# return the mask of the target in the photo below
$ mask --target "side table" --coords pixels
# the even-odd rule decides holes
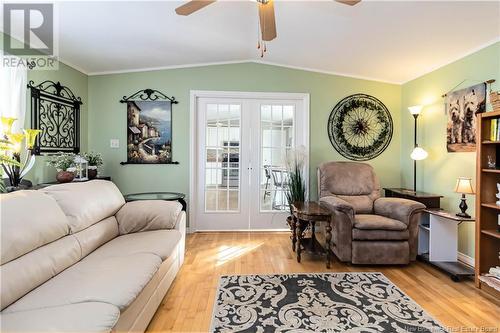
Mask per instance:
[[[303,238],[303,234],[307,226],[311,225],[312,232],[310,242],[312,252],[316,252],[315,245],[316,241],[315,232],[316,222],[325,222],[326,224],[325,246],[326,256],[326,267],[330,269],[331,259],[331,253],[330,246],[332,237],[331,214],[329,210],[321,205],[317,202],[297,202],[292,204],[293,219],[292,224],[292,250],[296,248],[297,260],[300,264],[302,248],[305,244],[305,239]]]
[[[124,195],[125,200],[126,202],[142,200],[157,200],[174,201],[178,201],[182,206],[182,210],[186,212],[187,205],[184,199],[186,194],[174,192],[144,192],[142,193],[136,193]]]
[[[436,209],[426,209],[419,224],[418,243],[418,249],[419,259],[432,265],[448,273],[453,281],[458,282],[462,278],[474,276],[474,269],[462,263],[457,260],[458,244],[458,225],[464,222],[474,222],[474,218],[467,218],[459,217],[452,213]]]

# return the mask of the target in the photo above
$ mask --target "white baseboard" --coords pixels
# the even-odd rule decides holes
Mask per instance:
[[[475,265],[475,261],[474,258],[467,255],[463,253],[459,252],[458,251],[457,256],[458,261],[459,261],[472,267],[476,266]]]

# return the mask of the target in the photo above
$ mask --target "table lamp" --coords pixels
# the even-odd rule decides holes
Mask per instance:
[[[462,177],[458,177],[455,189],[456,194],[457,193],[462,193],[461,202],[459,206],[461,213],[457,213],[456,216],[467,218],[468,218],[472,217],[466,213],[466,211],[468,207],[466,203],[466,199],[465,194],[473,194],[475,193],[472,186],[471,182],[471,178]]]
[[[422,148],[418,146],[417,139],[417,121],[418,117],[422,110],[423,106],[419,105],[415,105],[417,106],[412,106],[408,108],[409,112],[411,113],[414,118],[414,148],[410,156],[414,163],[414,173],[413,178],[414,184],[413,189],[416,193],[416,160],[423,160],[428,157],[428,153]]]

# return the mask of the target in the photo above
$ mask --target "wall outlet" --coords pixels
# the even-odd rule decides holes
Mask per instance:
[[[113,149],[119,148],[119,139],[110,139],[110,148],[115,148]]]

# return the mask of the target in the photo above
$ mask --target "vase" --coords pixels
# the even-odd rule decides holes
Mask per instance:
[[[89,167],[87,171],[88,173],[88,178],[91,180],[96,178],[97,176],[97,172],[98,174],[97,167],[96,169]]]
[[[57,181],[60,183],[65,183],[72,182],[75,177],[75,175],[73,172],[67,171],[59,171],[56,176]]]

